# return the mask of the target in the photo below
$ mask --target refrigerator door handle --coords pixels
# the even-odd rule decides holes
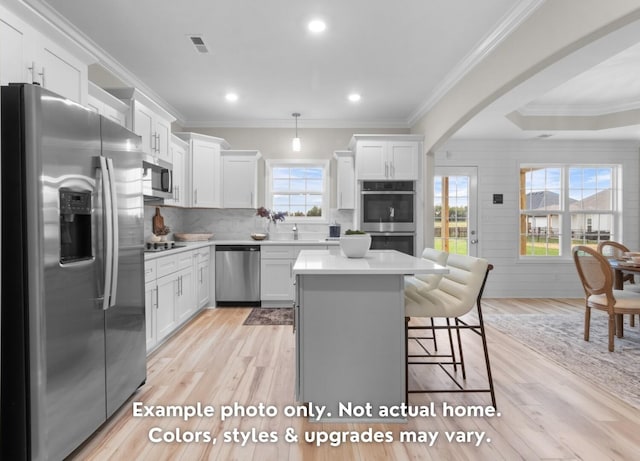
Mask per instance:
[[[113,216],[111,204],[111,183],[106,158],[102,156],[99,157],[100,164],[100,168],[102,175],[102,191],[103,201],[104,223],[104,241],[105,253],[104,257],[105,261],[104,276],[104,296],[102,305],[102,309],[105,310],[109,309],[111,295],[110,291],[112,286],[113,242],[113,224],[112,220]]]
[[[119,231],[118,212],[117,195],[114,164],[113,163],[113,159],[107,157],[107,166],[109,173],[110,193],[111,197],[110,201],[112,230],[111,234],[112,240],[112,261],[110,299],[108,307],[113,307],[116,303],[118,277],[119,259]]]

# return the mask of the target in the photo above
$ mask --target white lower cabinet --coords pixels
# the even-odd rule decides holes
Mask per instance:
[[[195,291],[198,308],[202,308],[209,304],[210,296],[210,248],[208,247],[196,251],[194,255],[194,272],[196,289]]]
[[[190,318],[202,307],[208,303],[209,297],[209,247],[172,254],[145,262],[145,300],[147,351],[150,351],[172,334],[176,329]]]
[[[290,259],[265,259],[262,254],[261,263],[261,300],[263,305],[267,302],[273,301],[278,302],[282,301],[282,304],[286,304],[293,300],[293,292],[292,269],[294,260]]]
[[[176,294],[175,303],[176,315],[178,323],[181,323],[188,319],[197,310],[197,306],[194,294],[195,290],[193,269],[190,267],[180,271],[176,275],[177,279],[176,284]]]
[[[158,305],[158,289],[155,278],[153,281],[145,283],[145,307],[146,329],[146,347],[147,351],[153,348],[157,343],[157,316],[156,312]]]
[[[263,245],[261,248],[261,305],[264,307],[291,307],[294,299],[294,286],[293,267],[300,251],[304,249],[327,249],[327,246],[319,245]]]
[[[177,323],[176,318],[176,301],[179,282],[176,273],[157,279],[157,293],[156,308],[154,312],[155,317],[156,339],[156,345],[164,340],[175,328]]]

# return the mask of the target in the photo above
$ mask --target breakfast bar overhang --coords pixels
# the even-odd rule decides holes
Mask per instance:
[[[347,258],[337,250],[302,250],[292,269],[296,279],[296,292],[294,329],[296,333],[296,399],[301,402],[326,409],[321,421],[338,421],[343,422],[405,420],[401,417],[385,417],[384,409],[405,404],[405,363],[406,357],[404,331],[404,276],[416,274],[443,274],[449,271],[443,266],[393,250],[371,250],[362,258]]]

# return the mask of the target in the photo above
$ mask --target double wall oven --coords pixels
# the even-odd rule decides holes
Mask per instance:
[[[415,206],[415,181],[363,181],[361,189],[360,228],[372,236],[371,249],[394,249],[411,255],[415,254],[416,213]]]

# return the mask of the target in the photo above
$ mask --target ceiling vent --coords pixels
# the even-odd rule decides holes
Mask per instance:
[[[191,35],[193,36],[189,36],[189,38],[196,49],[199,53],[207,53],[209,52],[201,36],[197,35]]]

